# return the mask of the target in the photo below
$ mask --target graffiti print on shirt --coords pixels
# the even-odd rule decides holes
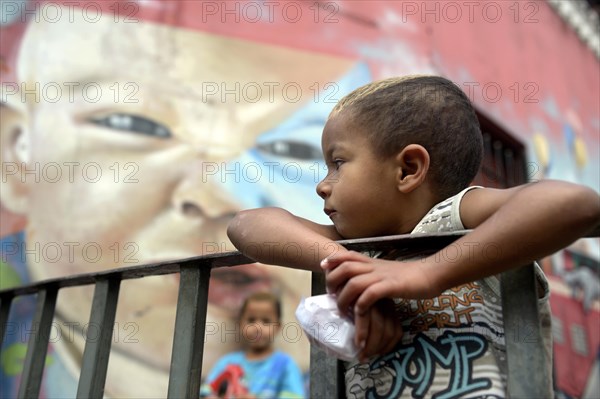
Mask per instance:
[[[348,371],[346,375],[347,391],[350,397],[383,398],[396,398],[410,393],[412,398],[419,399],[427,396],[436,399],[450,399],[462,397],[468,394],[488,389],[493,385],[490,378],[473,376],[473,361],[485,354],[488,344],[484,337],[475,333],[459,333],[447,331],[434,341],[423,334],[418,334],[410,345],[400,345],[395,351],[376,360],[369,365],[363,364],[357,365]],[[440,380],[435,375],[444,369],[447,377],[443,379],[445,386],[440,389]],[[435,385],[434,395],[428,391]]]
[[[473,321],[472,314],[475,309],[473,304],[484,304],[483,298],[476,283],[468,283],[452,289],[436,298],[421,300],[402,300],[396,305],[403,320],[411,320],[408,331],[413,334],[420,332],[427,331],[431,328],[443,329],[447,327],[454,328],[466,325],[472,325]]]

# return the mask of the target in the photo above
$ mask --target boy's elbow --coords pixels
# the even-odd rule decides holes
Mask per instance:
[[[229,223],[227,229],[227,235],[233,244],[235,245],[241,241],[248,234],[245,233],[262,220],[263,222],[273,217],[275,213],[281,212],[285,212],[284,210],[277,208],[257,208],[255,209],[244,210],[238,212]]]
[[[239,213],[237,213],[229,223],[226,230],[226,233],[231,242],[235,244],[239,227],[240,225]]]
[[[248,210],[239,211],[233,218],[229,223],[227,229],[227,235],[235,246],[244,235],[244,231],[247,227],[249,219],[251,219],[256,210],[252,209]]]
[[[576,212],[580,221],[585,227],[591,231],[594,230],[598,231],[600,220],[600,197],[596,191],[590,188],[583,186],[579,186],[579,190],[575,193],[573,193],[573,198],[574,200],[571,205],[574,212]]]
[[[595,233],[600,233],[600,196],[593,190],[589,189],[588,191],[590,206],[590,213],[588,217],[592,228],[597,232]]]

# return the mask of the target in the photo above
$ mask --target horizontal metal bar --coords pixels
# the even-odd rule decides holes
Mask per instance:
[[[60,288],[94,284],[100,280],[111,279],[115,278],[121,280],[125,280],[151,276],[179,273],[182,267],[187,265],[196,264],[199,262],[208,261],[210,267],[219,267],[232,266],[256,262],[238,252],[226,252],[183,259],[151,264],[120,268],[116,268],[93,273],[77,274],[42,281],[9,289],[0,290],[0,297],[4,297],[5,295],[14,296],[33,294],[48,286],[52,286]]]
[[[238,252],[234,251],[192,257],[190,258],[152,264],[118,268],[92,273],[79,274],[41,281],[8,289],[0,290],[0,298],[22,295],[33,294],[46,287],[53,286],[60,288],[71,287],[79,285],[95,284],[99,280],[115,278],[122,280],[167,274],[179,273],[183,266],[194,264],[212,268],[239,265],[247,263],[254,263],[254,261]],[[395,249],[394,254],[400,256],[421,254],[425,252],[430,252],[443,248],[469,232],[468,230],[454,232],[433,234],[406,234],[393,236],[364,238],[337,241],[342,245],[349,249],[357,251],[377,251]],[[600,224],[592,230],[584,237],[600,237]]]
[[[116,278],[124,280],[157,275],[171,274],[180,272],[181,267],[199,262],[208,262],[209,267],[214,268],[251,263],[255,261],[235,251],[200,256],[184,259],[145,265],[112,269],[99,272],[65,276],[60,278],[50,279],[9,289],[0,290],[0,297],[33,294],[49,286],[61,288],[83,285],[93,284],[102,279]],[[358,251],[395,249],[397,255],[415,255],[425,252],[429,252],[443,248],[469,232],[469,230],[455,232],[420,235],[402,235],[346,240],[337,241],[342,245],[349,249]],[[588,233],[584,237],[600,237],[600,225]]]
[[[207,264],[211,268],[231,266],[256,262],[236,251],[205,255],[184,259],[151,264],[106,270],[98,272],[65,276],[60,278],[50,279],[5,290],[0,290],[0,297],[7,295],[15,296],[35,293],[47,286],[54,286],[58,288],[95,284],[99,280],[115,278],[125,280],[150,276],[179,273],[182,267],[200,262]],[[431,247],[442,248],[464,235],[466,231],[461,232],[443,233],[432,235],[404,235],[384,237],[346,240],[338,242],[350,249],[359,251],[370,250],[382,250],[403,247],[407,252],[414,253],[414,249],[422,250]]]

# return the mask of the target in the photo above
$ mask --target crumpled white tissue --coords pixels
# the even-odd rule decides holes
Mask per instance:
[[[321,348],[328,354],[343,360],[348,361],[355,360],[360,350],[354,343],[355,331],[355,327],[353,321],[347,317],[340,314],[336,302],[335,296],[328,294],[303,298],[295,312],[296,317],[311,343]]]

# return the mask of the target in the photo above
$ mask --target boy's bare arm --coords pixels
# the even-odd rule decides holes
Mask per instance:
[[[526,264],[560,250],[593,229],[600,220],[600,198],[596,192],[585,187],[563,182],[546,181],[505,190],[477,189],[466,193],[461,203],[461,217],[466,228],[475,230],[438,253],[419,261],[401,262],[369,258],[354,252],[340,253],[322,264],[327,273],[328,291],[337,293],[338,306],[343,310],[354,304],[356,328],[356,343],[363,347],[360,357],[364,360],[372,355],[385,352],[384,344],[377,339],[373,339],[373,331],[380,329],[381,323],[372,318],[371,306],[383,298],[398,297],[415,299],[435,297],[447,289],[503,272],[510,268]]]
[[[505,190],[484,189],[472,190],[466,193],[461,203],[461,218],[466,229],[475,229],[471,233],[456,242],[462,254],[455,264],[449,264],[442,268],[431,268],[441,289],[450,288],[462,283],[501,273],[513,267],[524,265],[549,255],[567,246],[593,229],[600,221],[600,196],[593,190],[583,186],[565,182],[548,180]]]
[[[261,208],[239,212],[229,224],[227,233],[231,241],[242,253],[255,260],[262,263],[284,266],[313,271],[323,271],[319,265],[322,259],[334,254],[348,251],[334,241],[342,239],[333,226],[321,225],[293,215],[287,211],[279,208]]]
[[[443,250],[420,261],[402,263],[361,257],[348,260],[349,255],[342,254],[325,267],[328,271],[327,284],[330,291],[338,293],[338,305],[342,308],[355,304],[355,311],[360,314],[369,308],[374,302],[383,297],[432,298],[447,289],[503,272],[511,268],[529,263],[562,249],[594,228],[600,220],[600,198],[596,192],[583,186],[557,181],[543,181],[506,190],[474,189],[465,194],[461,203],[461,218],[466,229],[475,229]]]

